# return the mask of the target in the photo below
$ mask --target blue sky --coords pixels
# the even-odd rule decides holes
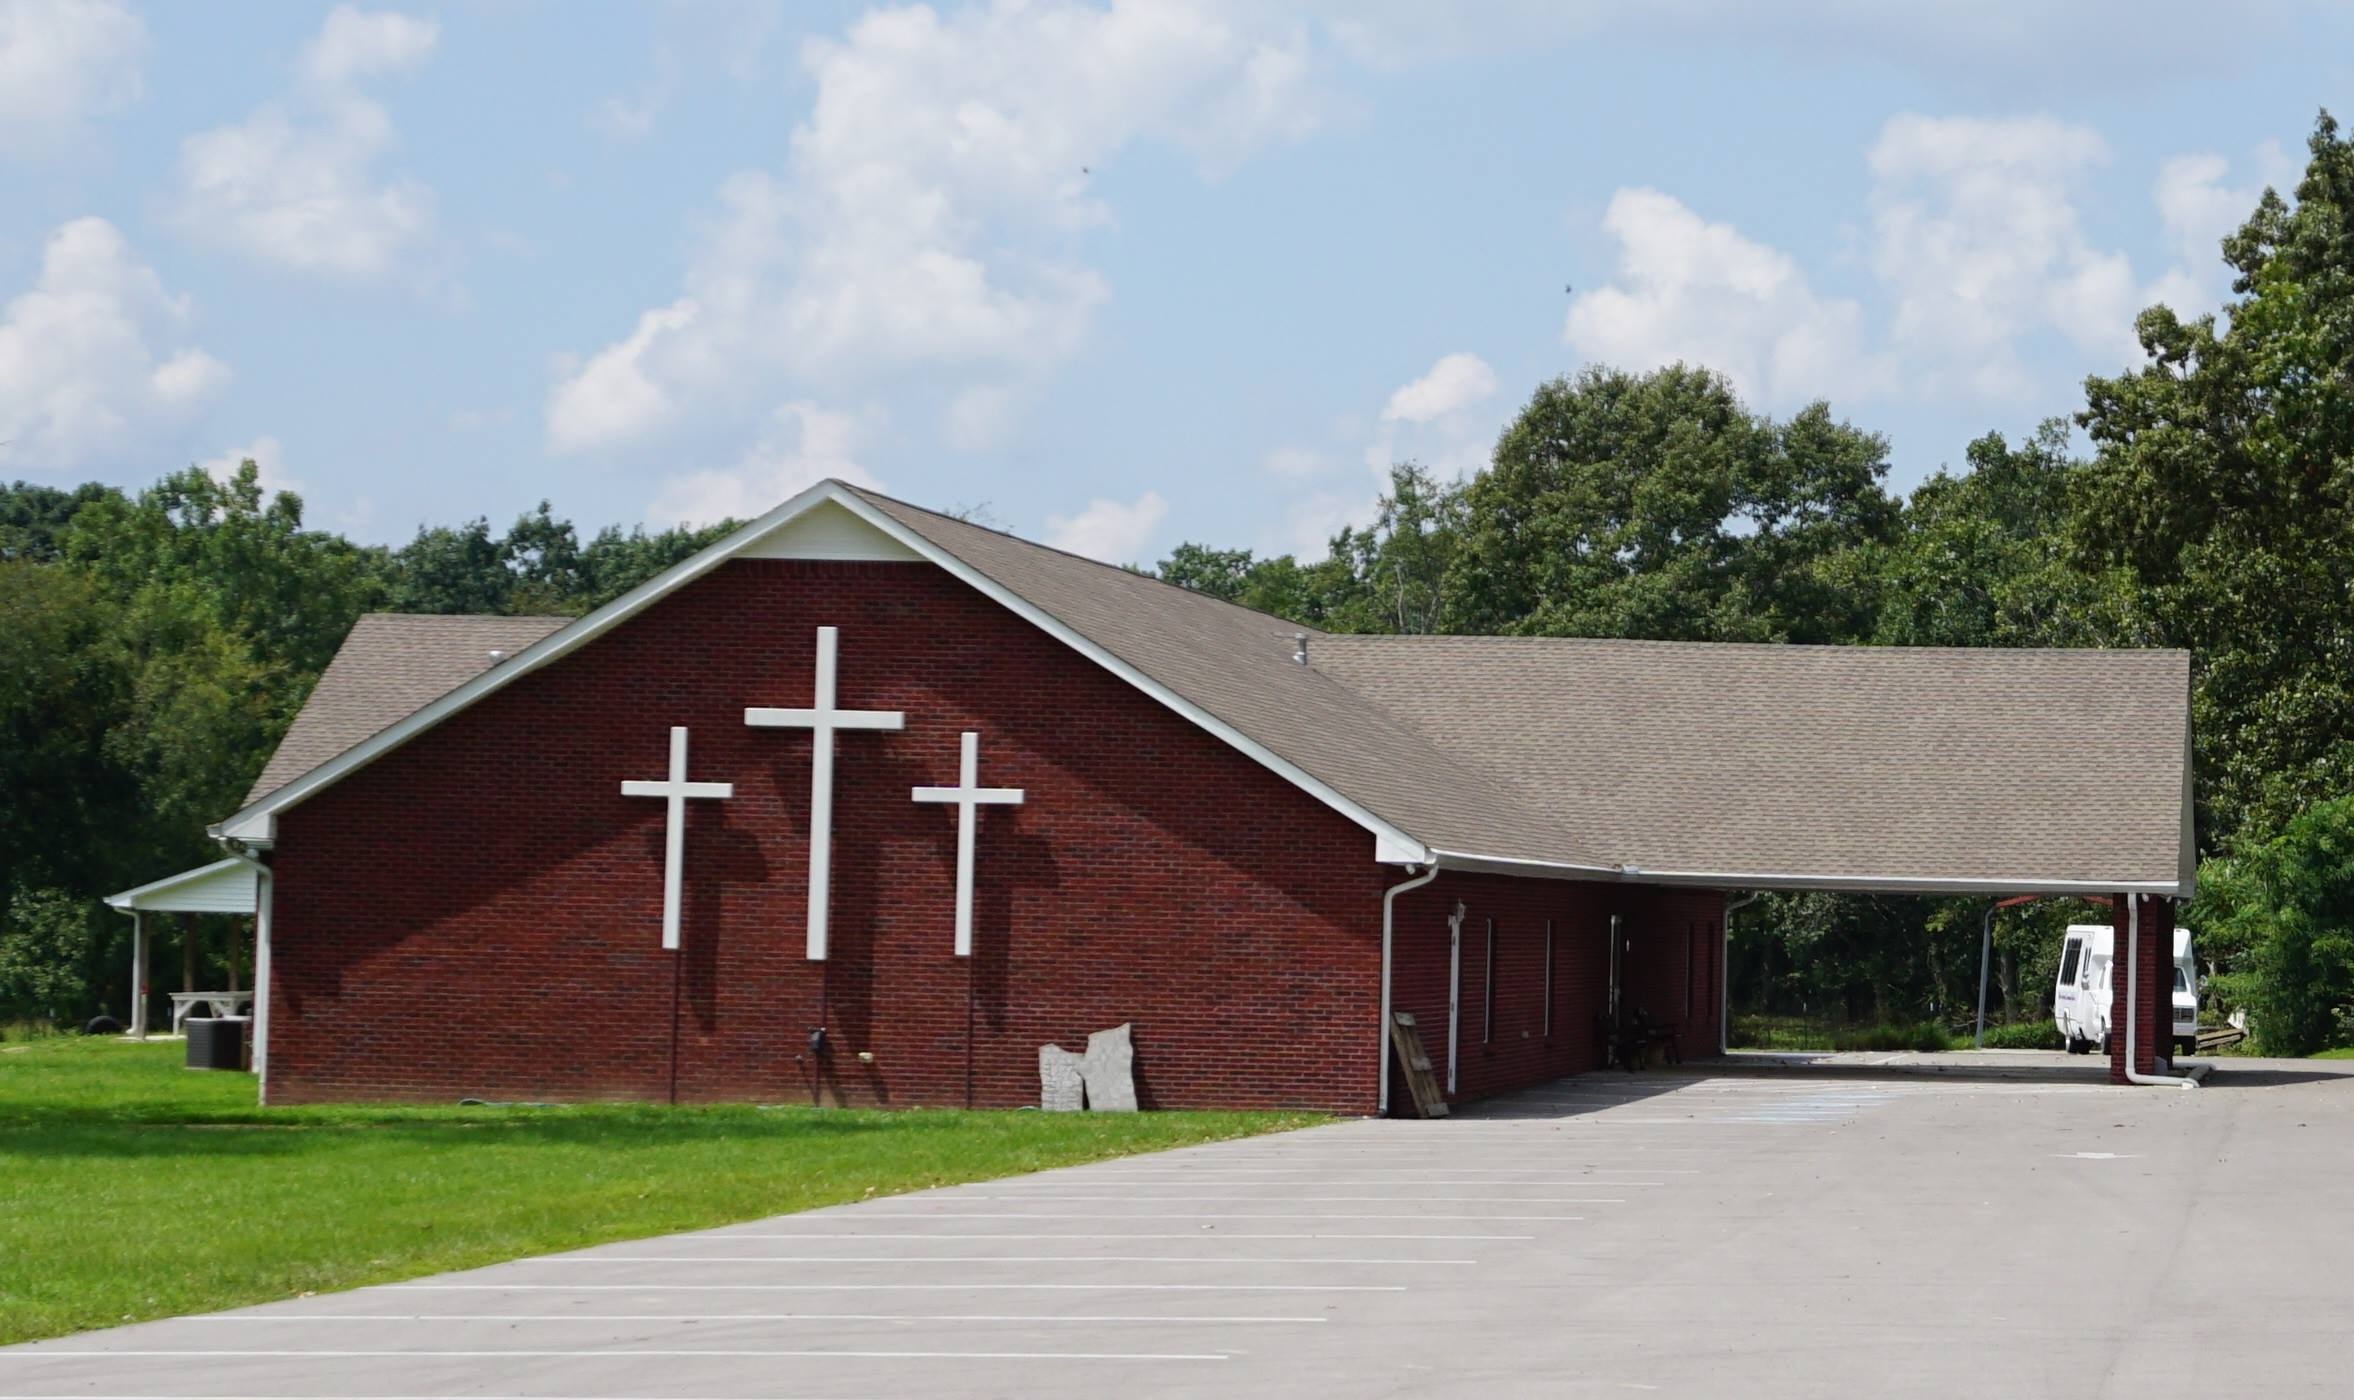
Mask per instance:
[[[1393,457],[1468,472],[1537,382],[1596,360],[1639,368],[1683,357],[1725,369],[1757,408],[1783,413],[1816,398],[1891,439],[1896,485],[1911,485],[1988,428],[2016,434],[2077,406],[2081,378],[2130,363],[2132,314],[2153,300],[2204,311],[2227,290],[2214,246],[2267,183],[2292,184],[2315,111],[2354,91],[2354,11],[2326,5],[1899,5],[1819,0],[1777,6],[1160,0],[912,5],[461,0],[421,7],[129,5],[112,0],[0,1],[0,477],[142,485],[177,467],[253,456],[325,526],[382,542],[481,513],[500,525],[544,497],[584,526],[700,520],[761,509],[822,475],[843,475],[1108,558],[1153,560],[1183,538],[1317,554],[1332,527],[1364,516]]]

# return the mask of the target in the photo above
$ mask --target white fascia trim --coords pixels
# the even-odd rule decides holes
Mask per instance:
[[[1619,882],[1751,890],[1812,890],[1888,893],[1978,895],[1995,894],[2108,894],[2125,893],[2177,896],[2182,893],[2177,882],[2124,880],[1989,879],[1887,875],[1766,873],[1754,872],[1658,870],[1629,866],[1602,867],[1486,856],[1433,848],[1432,854],[1452,870],[1574,880],[1605,878]]]
[[[119,910],[132,909],[139,897],[161,893],[173,888],[218,874],[231,867],[250,863],[233,856],[228,858],[182,872],[104,897],[104,903]]]
[[[808,509],[829,500],[1016,614],[1374,835],[1377,860],[1394,862],[1410,851],[1416,863],[1427,857],[1424,845],[1145,674],[836,483],[828,481],[816,484],[712,546],[548,636],[366,740],[260,799],[212,829],[215,835],[259,845],[275,840],[274,814],[291,807],[509,683],[572,652],[680,586],[693,581]]]
[[[1600,878],[1619,879],[1623,873],[1622,867],[1563,861],[1549,861],[1491,856],[1431,847],[1428,854],[1435,860],[1441,862],[1450,870],[1527,876],[1534,878],[1585,880]]]
[[[505,685],[576,650],[670,592],[704,575],[783,523],[824,500],[845,496],[831,481],[816,484],[726,537],[591,613],[557,630],[412,714],[268,794],[212,828],[215,835],[258,844],[275,840],[274,816],[396,748]]]
[[[1385,863],[1424,863],[1426,846],[1088,638],[1052,615],[850,492],[843,491],[835,499],[860,518],[1179,715],[1375,836],[1377,861]]]

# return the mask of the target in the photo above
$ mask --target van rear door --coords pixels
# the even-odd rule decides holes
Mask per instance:
[[[2065,940],[2054,990],[2054,1022],[2063,1038],[2079,1038],[2076,1020],[2078,995],[2077,981],[2080,963],[2083,956],[2083,939],[2072,935]]]

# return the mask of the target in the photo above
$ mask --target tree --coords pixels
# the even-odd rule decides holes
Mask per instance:
[[[2070,456],[2066,422],[2052,419],[2015,449],[1993,432],[1969,444],[1964,475],[1941,470],[1920,485],[1905,504],[1901,533],[1870,552],[1865,585],[1879,597],[1873,639],[1886,644],[1954,646],[2094,646],[2136,640],[2146,632],[2132,611],[2128,578],[2121,570],[2086,570],[2070,560],[2064,522],[2071,493],[2083,467]]]
[[[122,495],[116,488],[89,482],[71,492],[21,481],[0,488],[0,561],[15,560],[49,561],[59,557],[60,540],[75,515],[88,504],[101,499],[121,503]]]
[[[2081,422],[2097,446],[2068,514],[2072,550],[2087,569],[2122,569],[2157,638],[2192,650],[2203,842],[2212,850],[2240,829],[2272,830],[2313,800],[2354,787],[2354,449],[2354,148],[2326,112],[2318,118],[2293,208],[2268,189],[2247,223],[2222,244],[2236,296],[2223,313],[2185,322],[2163,305],[2146,310],[2136,323],[2147,364],[2113,378],[2090,379]]]
[[[1639,375],[1596,366],[1543,385],[1499,440],[1492,467],[1464,491],[1461,541],[1448,575],[1446,631],[1703,640],[1846,641],[1870,625],[1871,598],[1857,590],[1841,559],[1858,546],[1894,537],[1900,512],[1879,484],[1887,470],[1885,441],[1836,420],[1818,403],[1782,425],[1746,411],[1721,374],[1681,365]]]
[[[2266,1053],[2301,1057],[2332,1046],[2354,1044],[2354,795],[2321,802],[2292,818],[2276,838],[2243,843],[2230,857],[2205,861],[2200,874],[2201,892],[2187,920],[2198,933],[2203,953],[2237,952],[2220,990],[2249,1008],[2252,1033]]]

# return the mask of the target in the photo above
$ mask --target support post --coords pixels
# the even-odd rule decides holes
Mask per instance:
[[[2154,896],[2120,895],[2113,903],[2114,955],[2111,974],[2110,1082],[2118,1084],[2128,1083],[2125,1049],[2127,1016],[2135,1017],[2133,1072],[2144,1075],[2158,1073],[2158,1059],[2170,1057],[2170,1017],[2160,1014],[2171,1006],[2171,951],[2173,939],[2174,911],[2172,900]],[[2139,967],[2129,970],[2125,958],[2134,958]],[[2128,901],[2139,900],[2138,918]]]
[[[196,914],[184,913],[181,917],[182,974],[180,990],[184,993],[199,992],[200,961]]]
[[[1991,924],[1997,905],[1990,903],[1984,913],[1982,923],[1981,960],[1978,987],[1974,1049],[1983,1050],[1987,1002],[1989,965],[1991,961]]]
[[[144,1040],[148,1032],[149,970],[149,942],[142,911],[134,909],[132,913],[133,923],[133,952],[132,991],[129,1020],[129,1035]]]

